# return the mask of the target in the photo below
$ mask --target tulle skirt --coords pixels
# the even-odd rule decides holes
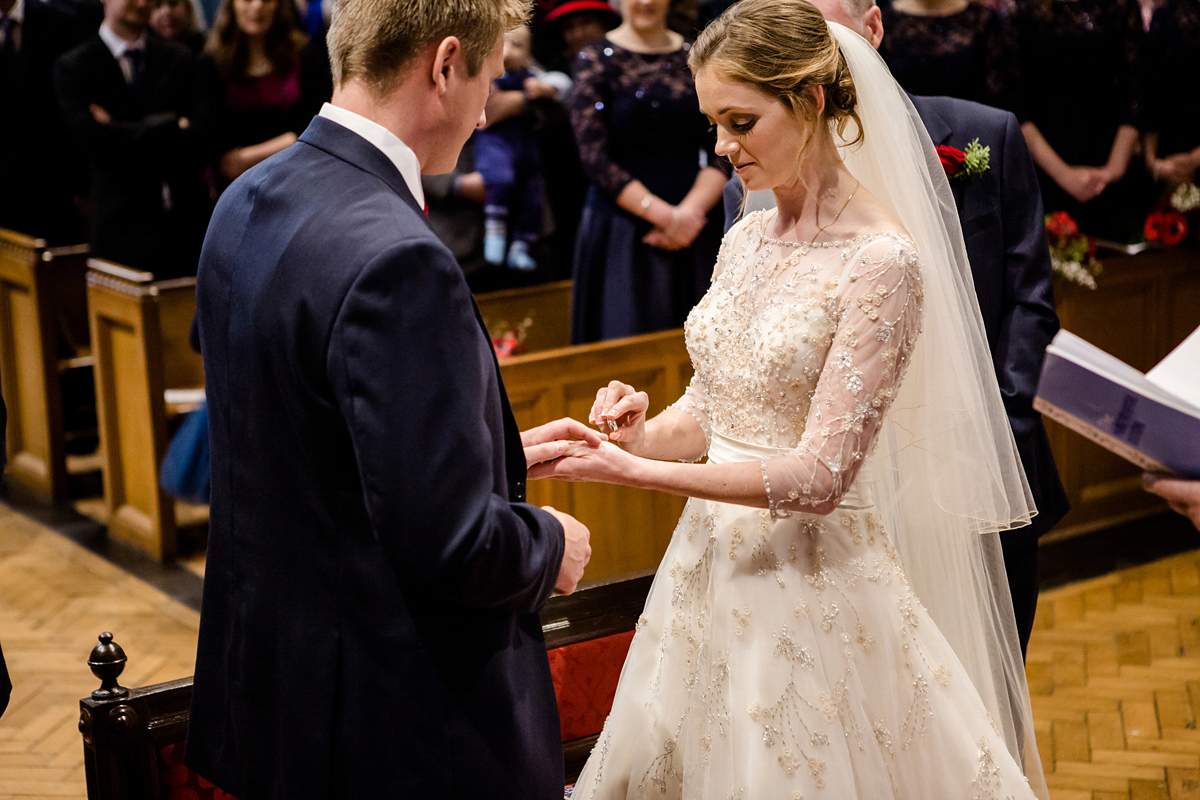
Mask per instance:
[[[572,795],[575,800],[622,798],[669,798],[673,800],[778,800],[872,798],[1029,798],[1035,797],[957,658],[909,587],[895,550],[868,497],[852,490],[831,515],[798,515],[773,521],[766,510],[693,499],[687,505],[658,572],[623,669],[612,712]],[[710,462],[729,463],[776,456],[780,451],[713,435]]]

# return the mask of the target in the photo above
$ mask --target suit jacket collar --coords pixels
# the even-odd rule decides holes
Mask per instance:
[[[909,94],[910,99],[913,103],[934,145],[946,144],[953,133],[951,126],[944,118],[931,104],[924,102],[924,97]]]
[[[320,116],[315,116],[299,140],[322,150],[379,178],[424,218],[424,211],[417,203],[399,171],[391,160],[374,145],[356,133],[333,121]]]

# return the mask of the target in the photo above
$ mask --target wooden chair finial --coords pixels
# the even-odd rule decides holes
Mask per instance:
[[[129,694],[128,689],[120,686],[117,680],[125,667],[127,658],[121,646],[115,643],[111,632],[101,632],[98,637],[99,642],[92,650],[88,660],[89,667],[95,676],[101,680],[102,684],[100,688],[92,692],[92,698],[99,700],[106,700],[124,697]]]

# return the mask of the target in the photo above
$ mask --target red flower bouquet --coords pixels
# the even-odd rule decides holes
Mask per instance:
[[[1095,258],[1096,246],[1092,238],[1080,233],[1076,222],[1068,213],[1060,211],[1046,215],[1045,222],[1053,272],[1056,276],[1090,289],[1096,289],[1095,277],[1101,273],[1101,263]]]

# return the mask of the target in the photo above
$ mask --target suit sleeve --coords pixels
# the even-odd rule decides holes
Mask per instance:
[[[1032,404],[1046,348],[1059,328],[1053,295],[1053,277],[1045,229],[1043,205],[1032,160],[1015,117],[1008,115],[1003,144],[1003,172],[1000,176],[1005,262],[1005,313],[1000,325],[993,355],[1000,388],[1007,414],[1018,442],[1034,432],[1041,419]]]
[[[523,612],[537,611],[551,593],[563,558],[563,529],[550,513],[495,493],[495,447],[503,445],[503,431],[489,429],[485,416],[489,393],[498,390],[494,365],[457,264],[435,241],[409,241],[377,256],[351,287],[334,324],[328,357],[329,373],[351,437],[371,525],[403,583],[455,603]]]

